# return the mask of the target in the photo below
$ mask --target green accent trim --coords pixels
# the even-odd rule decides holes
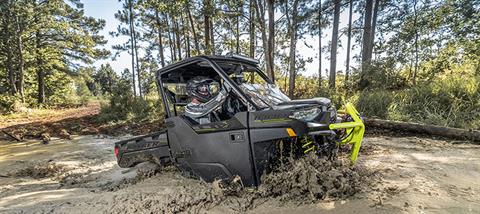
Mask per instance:
[[[316,148],[313,146],[308,149],[304,151],[304,154],[306,154]]]
[[[307,143],[302,145],[302,148],[306,148],[307,147],[313,143],[313,141],[311,141]]]
[[[270,123],[285,122],[292,121],[291,119],[283,118],[279,118],[275,119],[261,120],[253,120],[256,122],[266,123]]]

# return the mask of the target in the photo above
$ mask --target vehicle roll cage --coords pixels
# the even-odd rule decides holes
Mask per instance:
[[[195,56],[173,64],[167,66],[158,70],[156,75],[157,83],[159,87],[159,91],[162,97],[163,102],[166,114],[166,118],[170,118],[172,116],[170,110],[168,106],[168,101],[165,89],[162,82],[162,75],[169,73],[181,68],[200,62],[205,62],[209,64],[213,69],[236,94],[243,100],[247,102],[248,106],[248,110],[257,110],[261,109],[258,105],[253,102],[250,97],[245,94],[238,86],[228,75],[216,62],[234,62],[238,63],[247,64],[253,67],[258,74],[269,84],[274,84],[258,67],[258,61],[244,56],[233,54],[228,54],[225,56]]]

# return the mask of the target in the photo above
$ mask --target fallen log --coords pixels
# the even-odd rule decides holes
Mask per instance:
[[[366,127],[373,127],[375,128],[384,129],[410,132],[412,133],[425,134],[463,140],[480,141],[480,130],[472,130],[431,125],[409,122],[391,121],[387,120],[368,118],[364,118]]]
[[[19,138],[13,134],[6,131],[2,129],[2,132],[13,139],[19,142],[23,141],[22,140],[22,139]]]

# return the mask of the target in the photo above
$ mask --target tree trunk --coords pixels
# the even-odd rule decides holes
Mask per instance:
[[[11,1],[7,1],[5,6],[8,8],[3,11],[3,7],[1,11],[5,13],[2,18],[3,29],[2,28],[3,34],[2,41],[4,44],[6,51],[6,61],[5,66],[7,70],[8,77],[8,81],[10,88],[10,93],[11,95],[15,95],[17,93],[15,73],[13,65],[14,61],[14,55],[11,44],[12,43],[12,39],[15,35],[15,32],[12,31],[10,27],[11,23],[11,7],[13,3]]]
[[[265,18],[265,14],[263,5],[257,0],[255,0],[255,4],[256,6],[255,8],[257,16],[258,23],[260,27],[262,42],[262,46],[264,50],[265,65],[267,68],[267,74],[270,79],[273,80],[273,79],[270,72],[268,71],[269,63],[270,60],[269,59],[270,55],[268,53],[267,36],[266,33]]]
[[[186,51],[185,58],[190,57],[190,37],[187,30],[185,30],[185,19],[187,18],[182,16],[182,32],[184,37],[185,47],[185,53]]]
[[[370,64],[371,59],[367,56],[369,56],[369,52],[371,37],[372,12],[373,6],[373,0],[366,0],[365,16],[364,21],[363,37],[362,46],[362,71],[360,77],[360,83],[362,88],[366,86],[366,82],[365,75]]]
[[[290,28],[290,40],[289,61],[289,97],[293,99],[294,97],[295,84],[296,72],[295,68],[296,62],[296,54],[297,32],[297,24],[298,4],[298,0],[294,0],[294,2],[292,8],[291,26],[287,26]]]
[[[188,16],[191,28],[194,41],[195,48],[196,50],[196,54],[199,54],[200,52],[200,50],[198,40],[194,23],[190,9],[190,7],[188,4],[187,7]]]
[[[204,0],[203,12],[204,14],[204,22],[205,48],[205,54],[207,55],[211,54],[211,37],[210,33],[211,33],[210,27],[211,29],[210,22],[210,0]]]
[[[16,83],[15,72],[13,66],[13,53],[10,40],[8,37],[6,44],[7,52],[6,63],[6,67],[8,71],[8,76],[10,88],[10,91],[11,95],[15,95],[17,92]],[[11,36],[6,36],[9,37]]]
[[[141,76],[141,70],[139,65],[138,54],[137,38],[137,34],[135,28],[135,24],[133,10],[131,15],[132,19],[132,30],[134,43],[135,61],[136,68],[137,72],[137,78],[138,84],[139,96],[142,97],[143,95],[142,91]]]
[[[173,18],[174,29],[176,44],[177,49],[178,53],[178,59],[181,60],[182,60],[181,43],[180,32],[178,22],[176,18],[175,17],[171,17]]]
[[[433,135],[436,136],[440,136],[457,139],[464,140],[480,141],[480,130],[471,130],[447,127],[432,125],[418,124],[420,123],[405,122],[393,121],[377,119],[366,118],[365,121],[366,128],[371,127],[383,129],[393,130],[397,132],[400,131],[405,131],[413,133]]]
[[[18,75],[17,88],[21,97],[23,103],[25,102],[24,87],[24,73],[25,73],[24,69],[25,65],[23,53],[23,41],[22,39],[23,29],[20,25],[19,20],[17,15],[16,19],[17,33],[17,49],[18,53],[19,69]]]
[[[156,8],[155,15],[157,28],[158,40],[159,49],[160,61],[162,67],[165,67],[164,48],[163,46],[162,35],[162,31],[161,22],[158,10]]]
[[[45,75],[43,61],[41,53],[41,50],[42,46],[40,38],[41,38],[41,31],[40,33],[41,28],[37,28],[35,32],[35,48],[34,53],[35,51],[35,61],[36,63],[35,68],[37,76],[37,100],[38,104],[42,104],[45,103],[46,98],[45,97]],[[38,18],[40,12],[36,10],[38,5],[36,1],[33,1],[34,6],[35,10],[33,11],[37,14],[34,17],[34,23],[39,26],[41,25],[41,24]]]
[[[170,20],[167,15],[167,20],[166,22],[168,26],[167,26],[169,30],[168,33],[169,43],[171,55],[172,62],[177,61],[177,57],[175,45],[175,38],[173,35],[172,37],[173,27],[174,26],[170,25]]]
[[[134,96],[136,96],[136,90],[135,71],[135,53],[134,48],[135,50],[133,31],[133,13],[132,9],[133,7],[132,0],[129,0],[128,5],[129,3],[129,17],[130,39],[130,43],[131,47],[130,48],[131,54],[131,58],[132,76],[132,84],[133,88]]]
[[[267,63],[267,70],[270,75],[272,82],[275,82],[274,65],[274,55],[275,49],[274,51],[275,43],[275,30],[274,9],[274,0],[267,0],[266,2],[267,6],[269,22],[268,23],[268,30],[269,28],[268,35],[268,47],[267,52],[269,56],[269,60]]]
[[[368,53],[368,57],[369,61],[371,61],[373,53],[374,42],[375,36],[376,27],[376,23],[378,12],[378,5],[379,7],[380,0],[375,0],[373,12],[372,22],[372,26],[370,35],[370,39]]]
[[[318,78],[319,90],[322,84],[322,27],[321,23],[322,15],[322,8],[321,0],[319,0],[319,16],[318,20],[319,34],[319,61],[318,76],[319,74]]]
[[[348,35],[347,42],[346,65],[345,80],[345,84],[349,83],[348,82],[349,77],[350,61],[351,43],[351,36],[352,24],[353,6],[353,0],[350,0],[349,3],[349,19],[347,37]]]
[[[210,29],[210,36],[211,42],[210,40],[211,48],[211,54],[213,55],[217,54],[215,52],[215,41],[214,30],[213,17],[210,17],[210,25],[209,23]]]
[[[36,71],[37,75],[38,93],[37,100],[38,98],[38,103],[41,104],[45,103],[45,74],[44,70],[43,61],[40,50],[41,50],[40,32],[41,31],[37,30],[35,35],[36,39],[35,46],[36,44],[35,50],[36,54],[35,59],[36,57]]]
[[[240,54],[240,28],[239,30],[240,26],[240,22],[239,15],[237,15],[236,18],[236,34],[235,32],[236,40],[236,53],[239,54]]]
[[[332,33],[331,61],[330,65],[329,86],[331,88],[335,88],[336,74],[336,57],[337,53],[338,35],[339,22],[340,10],[340,0],[335,0],[334,13],[334,17]]]
[[[249,12],[250,18],[249,16],[250,21],[249,26],[249,55],[251,58],[255,58],[255,43],[256,39],[255,32],[255,23],[254,25],[255,19],[255,5],[254,0],[250,0],[250,5]]]
[[[293,75],[290,75],[290,62],[289,64],[290,58],[287,58],[287,68],[284,79],[284,91],[290,95],[290,90],[293,95],[294,88],[294,84],[293,87],[293,89],[291,91],[289,86],[293,84],[288,83],[290,82],[290,77]],[[291,29],[292,31],[291,24],[291,19],[288,11],[290,11],[288,6],[289,2],[288,0],[287,0],[282,3],[284,3],[284,7],[286,20],[286,26],[287,31],[286,33],[288,38],[290,34],[291,36]]]
[[[415,37],[414,43],[415,49],[415,65],[413,75],[413,84],[415,87],[416,83],[416,77],[418,69],[418,38],[417,21],[417,0],[414,0],[414,19]]]

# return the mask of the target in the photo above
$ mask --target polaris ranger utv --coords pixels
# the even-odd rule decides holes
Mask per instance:
[[[258,186],[261,182],[261,175],[270,171],[280,159],[286,155],[297,157],[310,153],[335,159],[339,144],[351,144],[350,160],[354,163],[357,158],[364,132],[364,125],[353,105],[346,103],[345,110],[337,112],[328,98],[319,98],[296,100],[291,100],[278,89],[266,75],[259,70],[258,61],[241,55],[229,54],[224,56],[202,56],[192,57],[160,69],[157,74],[157,81],[165,110],[165,129],[154,133],[122,141],[115,143],[115,154],[120,167],[131,167],[141,162],[150,161],[163,165],[174,164],[186,174],[211,182],[216,179],[224,179],[239,175],[244,186]],[[208,91],[212,94],[211,99],[196,106],[193,112],[187,108],[193,100],[190,96],[191,85],[199,76],[209,80]],[[211,115],[208,120],[203,120],[206,115]]]

